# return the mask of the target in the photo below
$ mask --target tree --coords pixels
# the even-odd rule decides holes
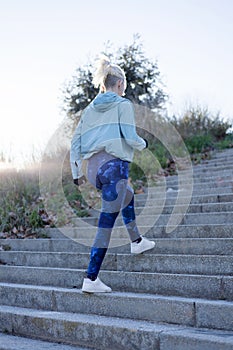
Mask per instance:
[[[127,80],[126,98],[130,99],[134,103],[145,106],[152,109],[161,109],[163,108],[168,96],[163,90],[163,86],[160,79],[160,73],[158,68],[157,61],[150,61],[145,55],[142,44],[140,40],[140,36],[138,34],[134,36],[132,44],[120,48],[114,53],[111,49],[111,44],[107,43],[104,53],[114,61],[114,63],[119,64],[125,72]],[[87,65],[77,68],[74,74],[69,81],[64,84],[62,91],[62,108],[70,119],[75,120],[80,113],[90,102],[96,95],[99,91],[92,85],[92,74],[94,67],[94,62],[89,62]]]
[[[157,61],[151,61],[146,57],[144,52],[142,43],[140,41],[140,36],[135,34],[134,39],[132,44],[124,46],[123,48],[118,50],[118,57],[116,57],[117,64],[119,64],[126,73],[127,82],[126,97],[136,104],[143,105],[151,109],[162,109],[167,99],[167,94],[163,91]]]
[[[65,83],[62,92],[63,96],[62,97],[62,109],[70,119],[75,120],[80,113],[91,101],[95,97],[98,92],[98,88],[97,90],[92,83],[92,65],[93,64],[89,63],[83,67],[78,67],[75,72],[75,73],[68,82]]]

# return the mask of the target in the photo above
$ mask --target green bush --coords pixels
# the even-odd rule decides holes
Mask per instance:
[[[162,145],[162,143],[158,141],[155,141],[149,145],[149,148],[151,151],[155,156],[157,158],[160,165],[163,169],[167,167],[168,161],[168,160],[170,157],[169,153],[166,148]]]
[[[0,231],[11,233],[16,236],[20,237],[25,234],[29,235],[38,228],[43,226],[43,222],[39,214],[39,210],[42,205],[38,199],[40,195],[39,189],[38,174],[31,170],[18,172],[13,169],[1,173],[0,189],[1,193],[0,202]]]
[[[232,148],[233,146],[233,133],[228,133],[230,134],[227,134],[225,138],[222,140],[218,141],[215,145],[215,147],[219,150],[227,149],[228,148]]]
[[[212,137],[213,141],[217,141],[221,140],[225,138],[229,129],[232,125],[227,121],[225,121],[223,117],[221,117],[219,113],[214,114],[209,111],[208,108],[203,108],[199,106],[193,107],[192,106],[185,110],[181,117],[173,116],[170,121],[175,127],[181,136],[184,140],[184,141],[190,138],[195,136]]]
[[[146,177],[143,170],[135,163],[131,163],[130,166],[130,170],[129,175],[131,179],[133,182],[137,180],[145,180],[146,178]]]
[[[184,140],[186,146],[190,154],[192,154],[204,152],[209,151],[213,146],[213,137],[210,136],[212,135],[193,135],[195,136],[188,137],[188,138]]]
[[[30,226],[34,229],[39,228],[44,226],[43,221],[40,215],[39,214],[39,208],[35,209],[34,209],[29,213],[28,218],[28,222]]]

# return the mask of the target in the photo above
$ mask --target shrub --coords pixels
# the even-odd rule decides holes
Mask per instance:
[[[213,146],[213,137],[210,137],[212,136],[208,134],[206,135],[196,135],[188,137],[184,142],[190,154],[205,152],[210,150]]]
[[[195,107],[191,107],[184,112],[182,117],[178,118],[174,115],[170,120],[180,134],[184,140],[186,140],[194,136],[201,136],[212,137],[214,142],[225,138],[228,130],[232,126],[228,121],[224,121],[223,117],[218,113],[214,115],[206,108],[202,108],[199,106]]]
[[[40,195],[39,188],[38,175],[35,171],[31,169],[26,172],[22,171],[17,172],[16,170],[12,169],[1,173],[0,174],[1,178],[0,187],[1,194],[0,203],[0,231],[10,233],[16,237],[21,237],[25,235],[29,236],[38,228],[43,226],[43,221],[39,215],[39,209],[43,206],[39,199]]]
[[[218,141],[215,145],[215,146],[218,150],[222,150],[228,148],[232,148],[233,146],[233,133],[228,133],[230,134],[227,134],[225,138],[222,140]]]

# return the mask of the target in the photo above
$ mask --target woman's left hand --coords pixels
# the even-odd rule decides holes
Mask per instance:
[[[80,186],[86,182],[86,179],[84,175],[81,177],[73,180],[73,181],[75,185]]]

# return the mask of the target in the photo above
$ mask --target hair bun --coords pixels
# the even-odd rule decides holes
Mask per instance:
[[[94,86],[97,87],[103,84],[103,82],[108,74],[110,73],[111,69],[111,64],[110,60],[107,56],[103,55],[101,55],[96,64],[96,70],[94,74],[93,81]]]
[[[101,88],[105,86],[105,81],[107,76],[110,75],[126,81],[126,79],[124,71],[118,65],[111,63],[110,59],[106,56],[103,53],[98,60],[96,64],[96,70],[93,76],[93,83],[95,87],[99,87],[100,86]]]

